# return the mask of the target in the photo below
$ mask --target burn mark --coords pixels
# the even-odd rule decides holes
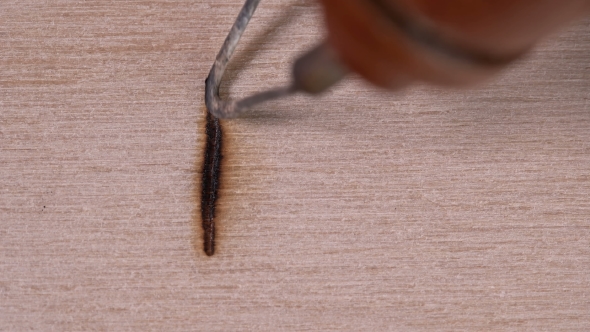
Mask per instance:
[[[219,187],[221,154],[222,132],[219,119],[207,112],[206,125],[206,145],[204,155],[202,178],[201,209],[202,221],[202,225],[204,232],[204,251],[209,256],[214,255],[215,239],[215,210]]]

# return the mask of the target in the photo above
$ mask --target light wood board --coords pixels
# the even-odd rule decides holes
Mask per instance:
[[[353,76],[319,99],[300,96],[259,106],[243,118],[223,122],[224,141],[216,255],[207,258],[202,250],[199,192],[204,136],[204,79],[243,1],[127,1],[5,0],[0,3],[0,331],[253,331],[588,331],[590,319],[590,19],[575,23],[539,45],[531,55],[483,86],[461,91],[419,85],[394,94],[376,90]],[[304,0],[263,0],[234,57],[222,89],[222,96],[240,97],[287,81],[291,59],[323,38],[321,14],[315,2]]]

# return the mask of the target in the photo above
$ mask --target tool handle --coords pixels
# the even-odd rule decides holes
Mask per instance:
[[[538,40],[572,20],[590,12],[590,0],[321,0],[329,33],[328,42],[336,51],[340,60],[348,67],[373,83],[386,88],[397,88],[415,81],[423,81],[441,84],[468,84],[482,80],[497,72],[529,50]]]

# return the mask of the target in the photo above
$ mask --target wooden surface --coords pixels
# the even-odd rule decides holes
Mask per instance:
[[[391,95],[371,88],[353,77],[318,100],[300,96],[260,106],[244,118],[222,122],[225,134],[221,198],[218,209],[218,247],[213,258],[203,254],[200,223],[199,186],[204,138],[204,80],[242,1],[126,1],[4,0],[0,5],[0,331],[148,330],[159,331],[308,331],[375,330],[410,331],[588,331],[590,319],[590,20],[579,22],[546,40],[530,56],[487,84],[465,92],[419,86]],[[287,81],[290,60],[322,38],[321,15],[312,0],[263,0],[229,68],[222,94],[238,97]]]

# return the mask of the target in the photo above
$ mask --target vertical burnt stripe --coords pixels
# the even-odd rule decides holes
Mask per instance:
[[[214,255],[215,243],[215,212],[216,202],[218,195],[220,172],[222,133],[221,127],[218,119],[207,112],[206,127],[206,143],[204,160],[203,164],[202,181],[201,211],[202,217],[202,225],[204,232],[204,251],[209,256]]]

